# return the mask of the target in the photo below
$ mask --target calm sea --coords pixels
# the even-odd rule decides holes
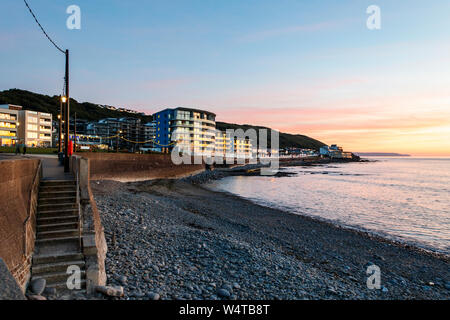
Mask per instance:
[[[376,162],[360,163],[334,164],[323,166],[282,168],[283,171],[298,173],[294,176],[273,178],[257,176],[243,177],[229,177],[207,184],[210,189],[236,194],[260,204],[285,210],[295,213],[318,217],[342,225],[372,232],[386,237],[411,243],[420,247],[450,254],[450,158],[378,158],[370,157]]]

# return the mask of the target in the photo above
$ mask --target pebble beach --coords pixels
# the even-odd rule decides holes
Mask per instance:
[[[232,300],[265,299],[271,300],[326,299],[450,299],[449,256],[437,254],[354,230],[350,230],[308,217],[258,205],[234,195],[207,190],[200,184],[207,179],[200,177],[175,180],[155,180],[142,182],[124,183],[113,181],[95,181],[90,184],[102,219],[108,246],[106,268],[108,285],[124,287],[125,297],[110,299],[179,300],[209,300],[228,299]],[[366,269],[371,265],[379,266],[381,273],[381,289],[368,289]]]

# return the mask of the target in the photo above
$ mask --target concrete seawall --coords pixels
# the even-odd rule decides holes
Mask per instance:
[[[169,155],[149,154],[151,155],[103,153],[77,153],[70,161],[71,170],[79,183],[80,187],[81,210],[83,225],[82,237],[83,245],[83,252],[86,264],[87,293],[94,293],[96,286],[103,286],[107,283],[105,264],[107,248],[101,216],[91,191],[90,181],[101,180],[113,180],[123,182],[139,181],[155,179],[183,177],[205,171],[205,164],[195,165],[174,165]]]
[[[122,182],[143,181],[152,179],[179,178],[199,173],[205,170],[205,164],[188,164],[174,165],[169,154],[145,154],[97,153],[77,153],[78,156],[89,159],[90,167],[90,180],[114,180]]]
[[[23,291],[29,279],[32,253],[34,249],[37,200],[40,175],[39,165],[41,161],[37,159],[29,160],[6,160],[0,161],[0,231],[0,256]]]

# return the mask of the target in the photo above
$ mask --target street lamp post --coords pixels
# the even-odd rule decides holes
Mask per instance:
[[[57,117],[58,117],[58,153],[61,153],[62,151],[62,119],[63,103],[65,103],[66,99],[66,97],[65,96],[61,96],[60,99],[60,108],[59,113]]]
[[[118,152],[119,140],[119,134],[123,132],[120,130],[118,130],[116,140],[116,152]]]
[[[61,131],[62,121],[61,116],[62,115],[58,114],[58,153],[61,153],[62,149],[61,136]]]
[[[77,149],[76,149],[77,133],[77,122],[76,111],[74,114],[74,151],[75,153]]]
[[[64,172],[68,172],[70,171],[69,164],[69,152],[68,148],[69,136],[69,117],[70,105],[69,82],[69,51],[67,48],[65,51],[66,64],[65,65],[65,93],[67,101],[66,102],[64,115],[65,117],[65,122],[64,145]]]

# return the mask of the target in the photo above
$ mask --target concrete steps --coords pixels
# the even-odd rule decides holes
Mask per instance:
[[[74,187],[73,190],[46,191],[40,191],[39,195],[40,199],[45,199],[57,197],[76,197],[76,191]]]
[[[49,193],[58,192],[69,192],[76,191],[76,186],[74,185],[70,185],[64,186],[64,185],[62,186],[40,186],[40,187],[39,191],[45,194]]]
[[[40,255],[38,254],[33,256],[33,263],[42,264],[50,263],[52,262],[73,261],[83,260],[83,256],[80,252],[74,251],[73,252],[69,252],[57,254],[46,254]]]
[[[58,196],[60,197],[42,198],[40,196],[38,203],[39,205],[54,204],[76,204],[76,192],[75,195],[71,197],[64,197]]]
[[[32,271],[32,278],[45,278],[48,287],[56,288],[58,290],[68,290],[66,281],[71,274],[67,274],[67,269],[71,266],[78,266],[81,272],[82,288],[85,288],[85,264],[79,237],[79,204],[76,197],[76,182],[73,180],[41,180],[39,192],[37,220],[36,231],[37,229],[35,252],[33,256]]]
[[[65,283],[70,275],[66,272],[65,271],[61,272],[55,272],[41,273],[36,275],[35,278],[43,278],[45,279],[47,283],[54,283],[52,284],[59,283]],[[85,271],[81,269],[80,275],[82,280],[86,279],[85,278]]]
[[[38,212],[38,219],[51,218],[63,217],[76,216],[78,217],[78,208],[74,208],[71,207],[67,208],[61,208],[54,210],[42,210]]]
[[[37,231],[38,233],[42,232],[53,231],[65,230],[76,229],[78,228],[78,221],[68,222],[61,222],[51,223],[51,222],[46,224],[41,222],[42,223],[39,223],[37,227]],[[76,217],[75,215],[76,219],[78,219],[77,215]]]
[[[78,224],[78,211],[69,210],[72,214],[66,213],[68,214],[54,215],[55,216],[49,215],[45,216],[37,219],[38,227],[44,226],[50,224],[70,223],[74,222]]]
[[[48,287],[58,289],[56,290],[66,291],[68,290],[67,286],[67,282],[65,280],[64,282],[60,282],[54,283],[53,282],[47,285]],[[80,288],[82,289],[86,289],[86,280],[84,279],[82,279],[80,283]]]
[[[47,244],[51,244],[65,242],[78,242],[79,240],[78,235],[73,235],[69,236],[54,237],[46,238],[37,238],[35,242],[43,245]]]
[[[61,203],[52,203],[42,204],[38,204],[38,211],[41,212],[52,211],[59,210],[74,209],[78,208],[78,204],[75,202],[65,202]]]
[[[40,182],[40,186],[43,187],[52,187],[69,186],[76,186],[76,181],[74,180],[41,180]]]
[[[85,263],[84,260],[75,260],[73,261],[63,261],[47,263],[37,264],[32,267],[32,270],[33,276],[39,276],[39,274],[47,273],[62,272],[66,272],[69,266],[73,266],[84,267]]]
[[[75,237],[79,235],[79,231],[78,228],[74,228],[76,229],[65,229],[45,231],[41,231],[37,233],[37,239],[41,240],[42,239],[51,239],[64,238],[68,238],[74,236],[76,236]]]

